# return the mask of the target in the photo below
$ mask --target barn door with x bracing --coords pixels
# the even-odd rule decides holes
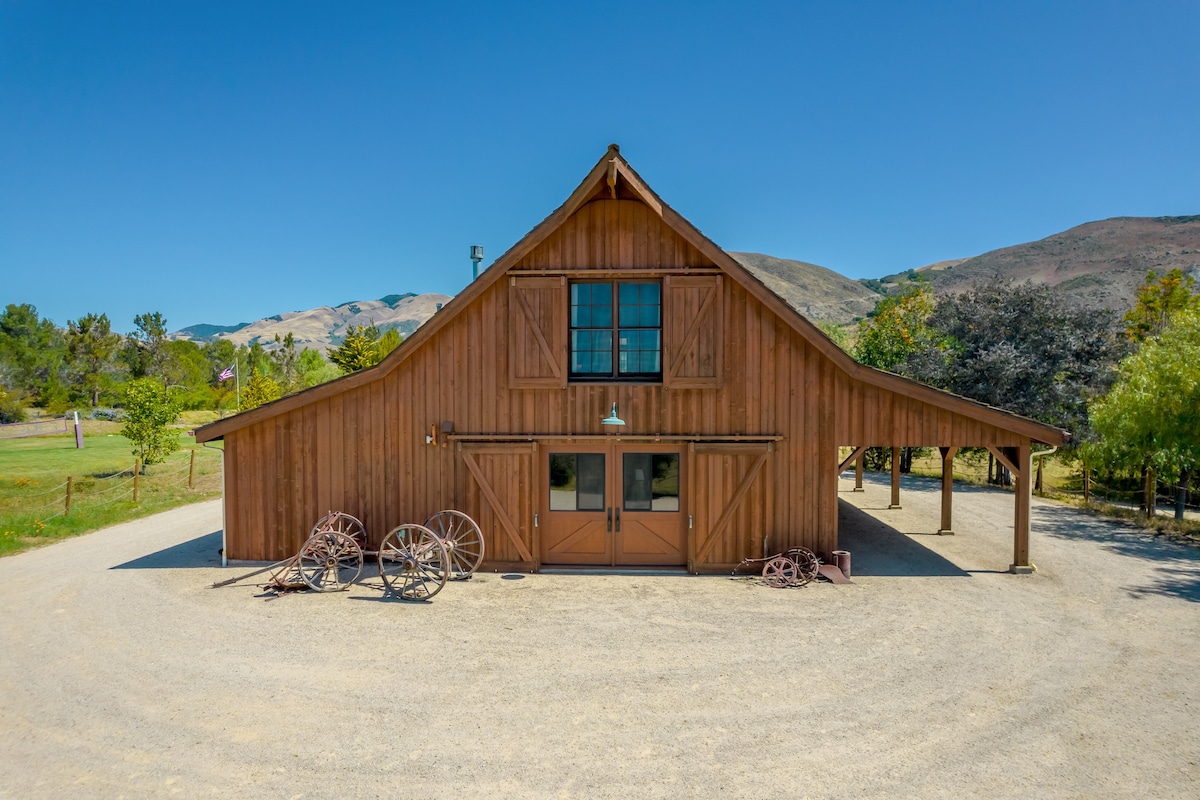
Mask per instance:
[[[461,459],[459,474],[458,507],[477,521],[484,536],[487,561],[493,568],[536,569],[534,519],[537,490],[533,478],[538,449],[537,443],[489,444],[473,444],[461,443],[459,447]]]

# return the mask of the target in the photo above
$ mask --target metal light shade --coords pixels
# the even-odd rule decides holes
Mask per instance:
[[[601,420],[602,425],[624,426],[625,422],[617,416],[617,403],[613,402],[611,412],[609,417]]]

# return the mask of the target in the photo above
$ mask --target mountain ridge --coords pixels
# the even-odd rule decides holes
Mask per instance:
[[[321,306],[311,309],[278,314],[250,323],[226,326],[203,323],[184,328],[169,335],[174,339],[185,339],[201,343],[224,339],[238,346],[248,346],[257,342],[270,349],[277,334],[281,338],[292,332],[297,348],[307,347],[325,352],[339,345],[350,327],[375,325],[382,331],[395,327],[403,336],[409,335],[451,298],[447,295],[432,293],[422,294],[406,293],[388,295],[378,300],[347,301],[336,306]]]
[[[816,323],[851,324],[871,313],[881,296],[919,275],[929,280],[936,293],[961,292],[983,283],[998,274],[1007,279],[1047,284],[1061,295],[1090,308],[1131,309],[1148,270],[1161,276],[1177,268],[1200,283],[1200,215],[1153,217],[1118,217],[1085,223],[1035,241],[1000,248],[973,257],[945,260],[875,279],[853,280],[830,268],[807,262],[750,252],[728,253],[754,276],[805,317]],[[395,328],[407,336],[452,298],[446,294],[389,294],[377,300],[350,300],[337,305],[278,314],[250,323],[223,326],[203,323],[176,331],[171,337],[203,342],[224,338],[239,346],[258,341],[270,349],[276,335],[293,334],[298,347],[311,347],[325,352],[341,343],[349,326],[374,324],[381,329]]]

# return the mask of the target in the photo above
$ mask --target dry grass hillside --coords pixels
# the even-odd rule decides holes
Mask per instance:
[[[992,251],[941,269],[924,268],[920,271],[930,279],[938,292],[962,291],[999,273],[1009,279],[1047,284],[1091,307],[1123,310],[1132,307],[1140,284],[1150,269],[1161,275],[1177,267],[1200,282],[1200,215],[1195,216],[1144,218],[1122,217],[1084,224],[1041,240]]]
[[[819,265],[755,253],[731,252],[730,255],[747,268],[761,281],[798,311],[813,322],[830,322],[843,325],[865,316],[873,310],[880,296],[859,282]]]
[[[381,329],[396,328],[403,335],[408,335],[434,314],[438,305],[449,301],[449,296],[440,294],[391,295],[379,300],[347,302],[335,307],[323,306],[309,310],[280,314],[245,325],[222,327],[211,325],[198,325],[176,332],[172,337],[204,341],[227,339],[237,345],[249,345],[256,341],[266,346],[273,343],[276,334],[282,338],[291,331],[299,348],[307,347],[324,352],[340,343],[350,326],[367,326],[373,323]]]

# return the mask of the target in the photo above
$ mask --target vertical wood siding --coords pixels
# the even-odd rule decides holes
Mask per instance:
[[[425,521],[434,511],[459,505],[480,519],[492,561],[520,561],[522,557],[467,473],[457,448],[442,436],[443,421],[460,433],[569,435],[604,433],[599,423],[616,401],[627,424],[623,435],[782,435],[704,564],[721,565],[760,555],[764,536],[772,552],[805,545],[827,558],[837,543],[837,462],[839,445],[922,446],[1018,445],[1020,436],[849,377],[792,327],[733,280],[685,281],[687,312],[697,313],[708,286],[717,285],[716,320],[699,335],[702,358],[681,360],[681,374],[698,379],[719,365],[716,388],[621,384],[547,385],[554,376],[535,337],[513,329],[530,314],[566,336],[562,284],[558,278],[521,278],[541,282],[527,311],[514,309],[514,283],[502,278],[462,310],[434,337],[378,379],[229,433],[226,438],[227,555],[235,559],[278,560],[296,553],[317,518],[334,509],[362,518],[373,547],[396,524]],[[596,200],[585,205],[510,271],[584,268],[665,271],[716,266],[639,201]],[[539,478],[533,454],[499,451],[478,455],[477,461],[531,552],[536,553],[532,519]],[[694,456],[698,539],[718,520],[754,455],[707,453]],[[675,336],[684,318],[665,293],[667,332]],[[439,444],[425,444],[431,429]],[[523,377],[542,383],[527,389]]]

